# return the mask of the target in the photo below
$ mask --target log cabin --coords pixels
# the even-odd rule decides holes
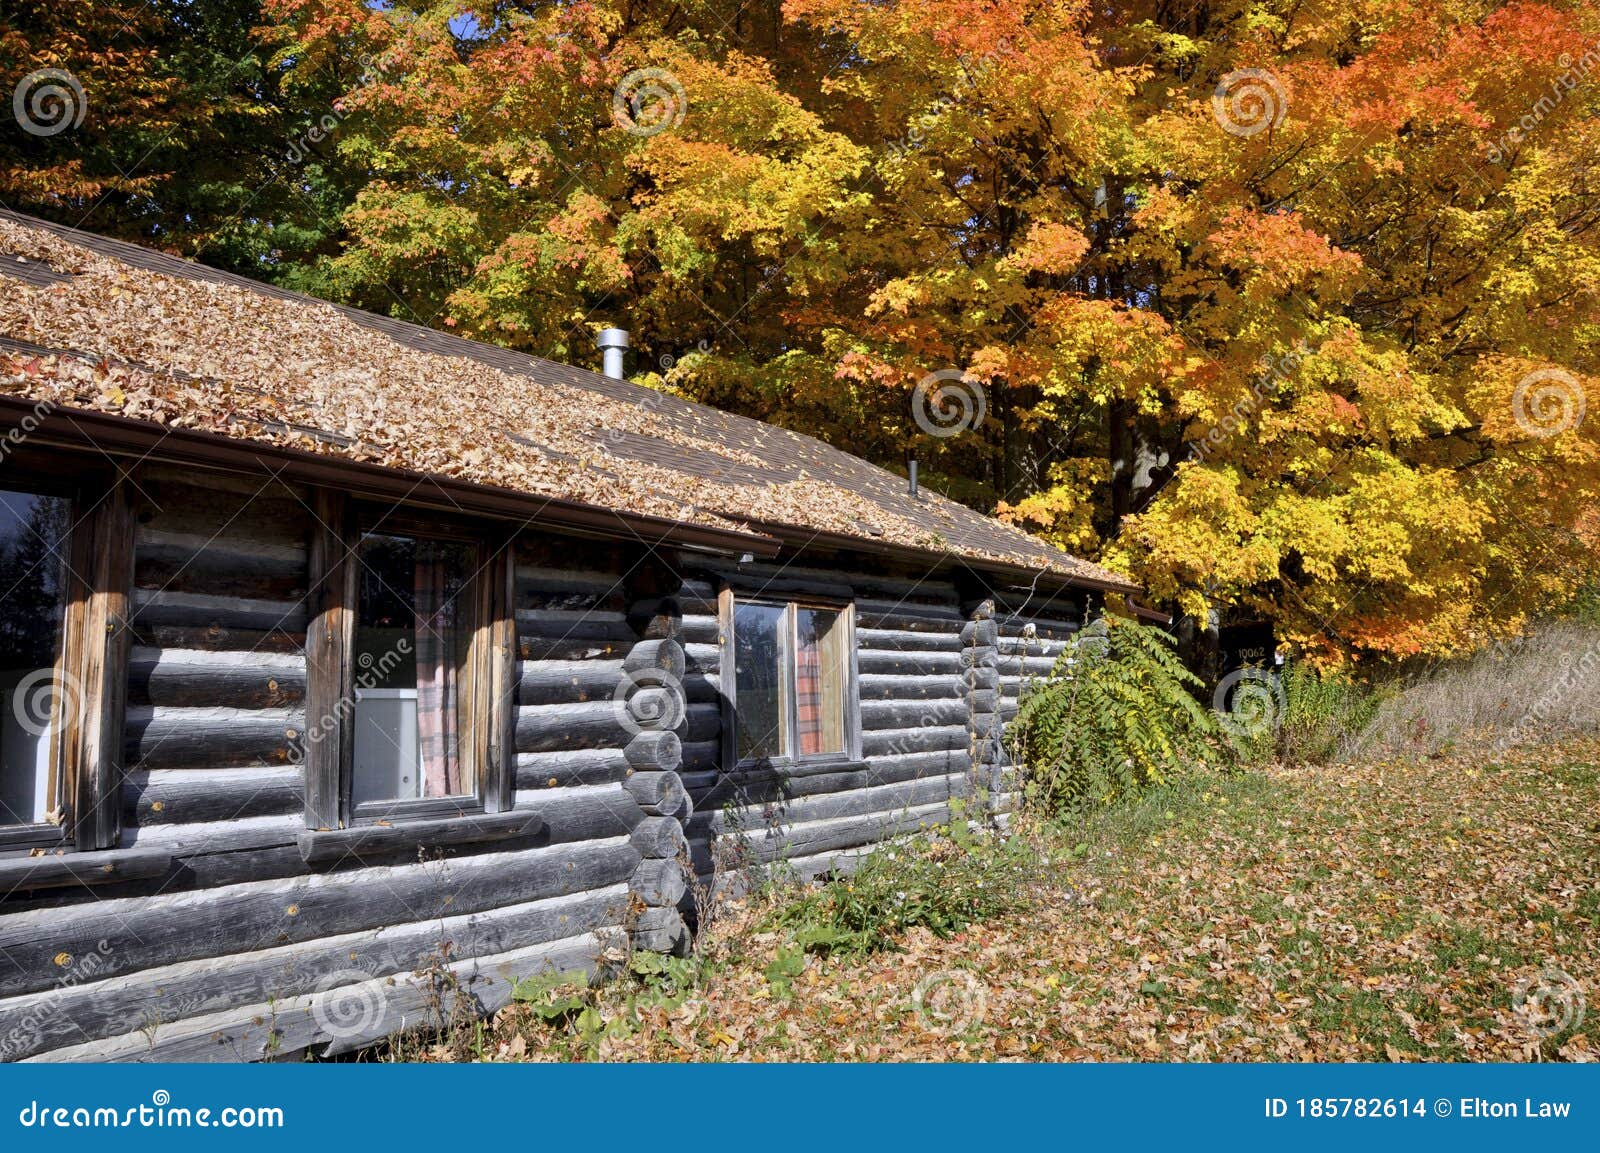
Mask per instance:
[[[883,839],[959,818],[1004,821],[1017,796],[999,738],[1025,678],[1041,673],[1106,594],[1134,591],[1122,578],[811,438],[617,379],[284,291],[143,248],[0,211],[0,986],[0,1060],[255,1060],[352,1051],[438,1014],[441,983],[476,1013],[502,1006],[518,979],[549,970],[591,970],[616,949],[683,950],[700,894],[732,865],[828,875]]]

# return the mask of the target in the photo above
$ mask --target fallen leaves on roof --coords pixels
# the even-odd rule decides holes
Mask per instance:
[[[255,289],[195,266],[193,275],[168,275],[124,262],[44,230],[0,215],[0,252],[71,275],[42,285],[7,278],[0,300],[0,332],[52,354],[0,353],[0,388],[13,395],[429,474],[708,526],[782,525],[1116,582],[1121,579],[930,492],[918,501],[895,499],[904,482],[807,437],[628,386],[636,400],[552,377],[584,378],[577,370],[552,368],[545,378],[412,346],[328,303]]]

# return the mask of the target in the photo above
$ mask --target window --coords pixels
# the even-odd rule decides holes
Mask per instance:
[[[67,497],[0,489],[0,827],[45,824],[51,811],[59,807],[57,763],[64,714],[82,699],[59,674],[66,610],[67,547],[72,504]]]
[[[774,603],[731,597],[733,689],[731,726],[735,762],[845,757],[852,754],[851,709],[846,706],[852,698],[851,624],[849,608],[798,603]]]
[[[473,624],[470,586],[479,562],[477,546],[463,542],[375,532],[363,534],[358,547],[358,597],[355,634],[355,716],[352,799],[358,813],[370,805],[427,798],[464,797],[475,793],[470,757],[463,756],[460,732],[462,680],[467,677]]]
[[[315,534],[312,541],[311,576],[315,596],[307,633],[307,719],[304,740],[307,834],[300,839],[305,859],[344,859],[353,842],[338,834],[363,830],[360,842],[389,845],[396,822],[420,836],[445,826],[451,844],[504,830],[494,819],[514,806],[515,621],[511,612],[510,530],[444,515],[437,518],[357,505],[336,491],[314,490]]]

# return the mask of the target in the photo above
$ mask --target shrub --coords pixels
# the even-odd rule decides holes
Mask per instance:
[[[1012,757],[1024,768],[1024,794],[1029,803],[1053,815],[1137,797],[1152,786],[1166,783],[1190,765],[1230,758],[1234,752],[1215,716],[1193,696],[1202,683],[1178,660],[1173,639],[1161,629],[1110,616],[1071,639],[1046,679],[1025,686],[1018,715],[1010,728]]]
[[[1342,670],[1319,670],[1307,664],[1291,663],[1282,675],[1284,710],[1275,745],[1279,759],[1290,764],[1320,764],[1354,756],[1362,732],[1370,724],[1387,693],[1358,680]]]
[[[807,953],[857,954],[897,948],[897,938],[911,928],[924,928],[946,939],[974,922],[1020,910],[1035,878],[1033,853],[1022,839],[991,832],[970,834],[955,805],[957,818],[950,828],[887,842],[864,854],[854,872],[792,895],[787,892],[769,920],[772,925],[789,931],[796,946]]]

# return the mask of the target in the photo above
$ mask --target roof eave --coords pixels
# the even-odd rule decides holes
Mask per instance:
[[[97,450],[108,455],[269,475],[301,483],[342,489],[363,498],[396,500],[581,534],[725,553],[773,557],[780,551],[783,542],[768,536],[657,517],[376,464],[196,430],[178,428],[79,408],[55,407],[49,420],[20,436],[33,444]],[[37,412],[38,401],[0,394],[0,437],[18,432],[23,419]]]
[[[1028,585],[1051,589],[1076,588],[1136,596],[1144,590],[1140,586],[1129,582],[1108,581],[1040,566],[1036,567],[1016,562],[1005,562],[951,549],[926,549],[874,539],[767,522],[750,521],[752,528],[792,548],[801,549],[810,548],[867,551],[887,555],[907,562],[939,566],[956,564]]]

